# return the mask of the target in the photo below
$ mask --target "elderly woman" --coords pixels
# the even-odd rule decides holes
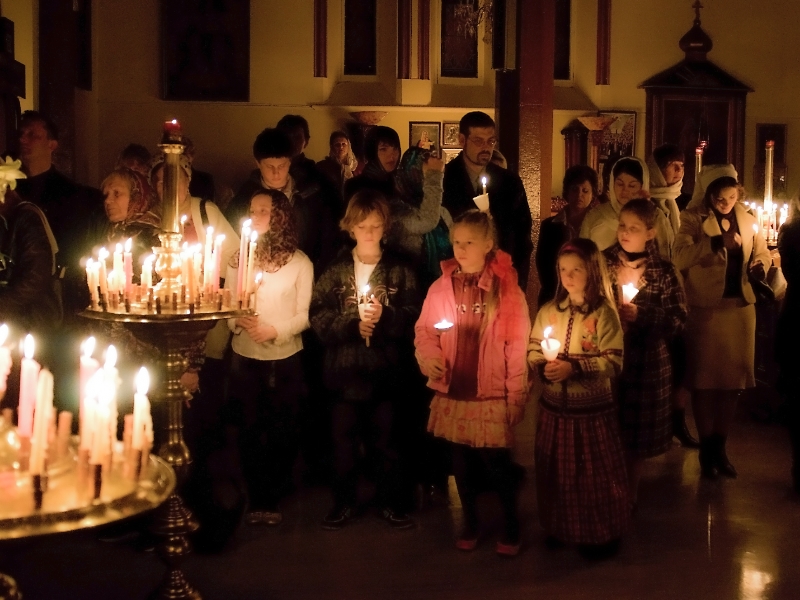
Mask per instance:
[[[722,169],[706,188],[702,204],[687,209],[681,216],[681,224],[674,248],[676,266],[684,275],[689,311],[686,329],[688,364],[687,384],[693,391],[693,410],[701,443],[699,459],[702,477],[714,478],[720,475],[736,478],[737,472],[727,457],[726,442],[735,411],[736,402],[742,391],[755,385],[754,364],[756,316],[755,307],[756,297],[750,281],[751,277],[763,279],[771,261],[765,241],[755,226],[757,221],[739,202],[740,188],[735,178]]]
[[[537,305],[541,306],[555,297],[558,280],[556,269],[557,255],[563,244],[579,236],[583,221],[589,210],[598,204],[599,185],[597,173],[590,167],[582,165],[575,165],[566,170],[563,181],[563,196],[567,202],[566,207],[555,216],[547,218],[542,222],[539,242],[536,253],[535,260],[541,284]]]
[[[158,237],[161,222],[155,194],[146,177],[135,171],[125,168],[114,169],[103,181],[101,187],[104,198],[104,207],[107,220],[102,237],[102,243],[122,243],[129,238],[132,238],[134,262],[139,262],[143,255],[152,253],[152,247],[160,245]]]

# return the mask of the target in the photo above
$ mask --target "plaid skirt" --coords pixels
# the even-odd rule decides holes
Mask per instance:
[[[601,544],[620,537],[628,526],[631,511],[625,462],[617,415],[613,410],[593,415],[559,415],[544,405],[540,405],[535,448],[536,480],[540,521],[547,533],[566,543]]]

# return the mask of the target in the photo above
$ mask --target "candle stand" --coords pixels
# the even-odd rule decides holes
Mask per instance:
[[[226,295],[221,294],[213,287],[198,288],[197,293],[186,296],[187,282],[182,280],[181,225],[179,212],[178,183],[180,160],[184,148],[177,120],[165,124],[164,137],[160,146],[165,155],[163,187],[161,248],[153,248],[157,256],[156,269],[161,280],[151,291],[149,297],[109,303],[103,299],[80,314],[85,318],[101,322],[122,324],[140,341],[159,349],[160,387],[153,395],[154,400],[165,405],[167,415],[163,440],[157,454],[176,472],[179,488],[186,478],[191,459],[189,450],[183,438],[183,405],[191,397],[179,382],[187,367],[187,354],[219,320],[252,315],[253,311],[239,309],[239,302],[225,302]],[[153,530],[165,540],[158,551],[167,566],[167,574],[155,597],[166,599],[200,599],[200,594],[186,580],[180,568],[181,563],[190,550],[188,536],[199,527],[176,490],[159,510]]]

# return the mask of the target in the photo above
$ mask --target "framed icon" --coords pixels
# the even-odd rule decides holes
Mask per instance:
[[[437,122],[409,122],[409,147],[419,147],[429,151],[439,158],[441,146],[440,141],[441,123]]]
[[[442,148],[460,148],[462,147],[459,141],[459,136],[460,122],[442,122]]]

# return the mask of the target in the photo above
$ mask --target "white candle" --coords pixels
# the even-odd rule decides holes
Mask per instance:
[[[481,179],[482,186],[484,196],[487,192],[487,180],[486,176],[482,176]]]
[[[194,271],[194,292],[193,296],[195,299],[198,292],[198,288],[201,284],[202,256],[202,245],[198,243],[194,247],[194,257],[193,261]]]
[[[34,339],[29,333],[24,340],[24,357],[21,362],[20,391],[18,414],[18,433],[21,437],[30,438],[33,432],[33,421],[38,377],[41,366],[33,359],[34,349]]]
[[[442,332],[444,332],[452,328],[454,324],[446,319],[442,319],[439,323],[434,324],[434,328]]]
[[[119,242],[116,246],[113,256],[113,283],[112,292],[119,292],[122,286],[122,282],[124,281],[123,256],[123,246]]]
[[[247,254],[247,241],[252,233],[250,228],[252,221],[248,219],[243,223],[242,230],[242,234],[240,240],[239,263],[237,273],[237,281],[236,296],[238,301],[244,302],[244,297],[246,276]]]
[[[254,267],[255,253],[257,244],[258,232],[254,231],[251,234],[248,254],[248,258],[246,276],[245,298],[249,299],[254,283]]]
[[[141,285],[143,289],[143,293],[145,296],[153,285],[153,264],[155,259],[155,255],[149,255],[145,260],[142,267],[141,276]]]
[[[370,289],[370,285],[366,284],[361,289],[361,294],[358,305],[359,316],[361,321],[367,321],[371,320],[371,315],[366,314],[370,306],[368,296]],[[366,346],[370,347],[370,337],[366,337]]]
[[[12,364],[10,349],[5,346],[9,332],[9,328],[5,323],[0,326],[0,399],[4,398],[7,388],[7,380]]]
[[[124,290],[125,296],[129,298],[132,294],[132,278],[133,274],[132,255],[131,248],[132,250],[132,239],[128,237],[124,247]]]
[[[194,261],[194,254],[188,249],[185,254],[185,259],[187,279],[186,284],[187,292],[189,303],[193,303],[196,296],[196,285]]]
[[[211,285],[213,273],[213,264],[212,260],[213,256],[213,246],[214,242],[213,237],[214,227],[209,226],[206,231],[204,258],[203,270],[204,274],[203,285],[204,290],[208,293]]]
[[[99,369],[99,362],[92,357],[96,344],[94,336],[88,338],[81,343],[82,354],[80,358],[79,375],[79,430],[81,437],[83,434],[89,381]]]
[[[99,263],[95,263],[94,259],[88,258],[86,265],[87,285],[90,292],[92,306],[96,306],[99,302],[98,280],[97,275],[97,268],[99,267]]]
[[[219,291],[220,275],[221,263],[222,245],[225,239],[225,235],[221,234],[216,237],[214,245],[213,268],[212,284],[214,293]]]
[[[253,309],[255,313],[258,313],[258,295],[260,287],[263,277],[263,272],[259,271],[256,275],[255,280],[255,291],[253,295],[254,299],[253,300]]]
[[[135,450],[142,450],[145,444],[146,438],[147,421],[151,418],[150,411],[150,403],[147,395],[149,388],[150,379],[149,374],[146,368],[142,367],[137,374],[135,379],[136,391],[134,398],[133,416],[132,447]]]
[[[621,286],[622,288],[623,304],[630,304],[639,292],[639,289],[632,283],[628,283]]]
[[[99,389],[103,380],[103,375],[98,369],[87,382],[83,406],[84,412],[81,418],[81,428],[79,442],[79,446],[81,451],[91,452],[93,445],[94,436],[96,429],[96,418]]]
[[[100,371],[99,374],[97,400],[94,407],[94,414],[91,447],[90,463],[94,465],[103,465],[111,449],[110,426],[110,404],[111,396],[109,388],[109,382],[107,382]]]
[[[109,395],[108,405],[109,415],[108,432],[110,443],[117,439],[117,422],[118,418],[117,401],[117,397],[120,381],[118,371],[115,366],[118,358],[116,347],[111,344],[106,351],[106,360],[103,368],[104,376],[107,385],[106,390]]]
[[[107,265],[106,260],[109,255],[109,251],[104,247],[99,250],[98,257],[99,263],[98,282],[101,294],[105,295],[108,293],[107,282],[108,275],[107,274]]]
[[[553,361],[557,358],[561,345],[560,341],[550,338],[552,331],[552,327],[548,327],[543,331],[544,338],[541,342],[541,348],[545,358],[548,361]]]
[[[31,475],[40,475],[44,473],[46,452],[48,445],[48,431],[53,400],[53,376],[47,369],[43,369],[39,374],[37,382],[36,399],[33,433],[31,440],[31,450],[29,468]]]

